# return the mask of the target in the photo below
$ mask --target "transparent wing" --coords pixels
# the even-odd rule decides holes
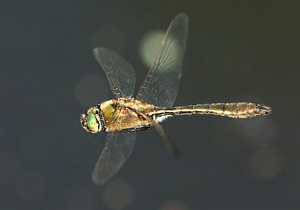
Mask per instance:
[[[93,182],[97,185],[101,185],[108,181],[121,167],[130,155],[134,147],[136,135],[135,131],[134,133],[108,133],[105,147],[102,152],[93,172],[92,177]]]
[[[161,46],[156,59],[145,80],[140,88],[136,97],[137,98],[148,103],[158,106],[167,107],[172,106],[176,98],[178,90],[181,73],[183,57],[185,52],[186,43],[188,27],[188,18],[186,14],[182,13],[173,19],[169,27],[165,37],[161,44]]]
[[[112,91],[115,96],[115,97],[119,98],[120,97],[125,97],[129,98],[132,97],[134,91],[135,83],[136,78],[134,69],[133,68],[130,64],[117,54],[104,48],[100,47],[94,49],[94,55],[106,74]]]

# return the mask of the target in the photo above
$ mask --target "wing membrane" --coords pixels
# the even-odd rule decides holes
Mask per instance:
[[[100,185],[104,184],[107,181],[117,172],[129,157],[135,145],[135,141],[136,133],[109,133],[107,136],[106,144],[101,154],[99,159],[96,164],[95,168],[92,175],[92,179],[95,184]]]
[[[94,49],[94,55],[106,74],[112,91],[115,96],[115,97],[119,98],[120,97],[132,97],[134,91],[136,76],[135,77],[135,72],[132,66],[120,56],[117,54],[104,48],[100,47]]]
[[[185,52],[186,43],[188,27],[188,18],[186,14],[182,13],[174,18],[169,27],[165,37],[161,44],[161,46],[156,59],[145,80],[139,90],[136,98],[151,104],[158,106],[168,107],[173,105],[177,95],[181,73],[183,57]]]

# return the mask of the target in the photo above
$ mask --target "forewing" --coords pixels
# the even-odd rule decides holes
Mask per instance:
[[[137,98],[145,102],[150,103],[157,106],[167,107],[172,106],[176,98],[180,81],[181,75],[182,63],[185,51],[188,28],[188,18],[186,14],[182,13],[174,18],[169,27],[165,37],[161,44],[161,46],[156,59],[145,80],[139,90],[137,96]]]
[[[100,47],[94,49],[94,55],[106,74],[108,80],[112,91],[116,98],[123,97],[128,97],[126,98],[132,97],[134,91],[136,76],[135,77],[135,72],[132,66],[120,56],[117,54],[104,48]]]
[[[97,185],[101,185],[108,181],[121,167],[129,157],[134,147],[135,143],[136,133],[135,132],[131,133],[109,133],[107,136],[106,144],[102,152],[93,172],[92,177],[93,182]]]

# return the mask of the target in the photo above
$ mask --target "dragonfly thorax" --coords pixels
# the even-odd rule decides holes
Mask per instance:
[[[117,98],[119,99],[114,99],[101,103],[99,107],[101,111],[99,117],[103,119],[102,127],[102,131],[109,133],[114,132],[131,132],[139,130],[144,130],[150,128],[153,122],[152,116],[149,115],[154,111],[154,106],[150,104],[141,101],[133,98]]]

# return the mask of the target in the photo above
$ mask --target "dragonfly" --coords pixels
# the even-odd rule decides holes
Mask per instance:
[[[102,185],[115,175],[131,154],[135,144],[136,136],[136,132],[152,128],[156,130],[166,147],[172,157],[179,158],[179,153],[174,143],[168,139],[160,123],[166,119],[178,115],[189,115],[198,114],[224,116],[232,118],[251,118],[257,116],[269,115],[271,112],[271,107],[262,104],[247,102],[219,103],[210,103],[173,107],[178,91],[186,45],[188,29],[188,17],[185,13],[181,13],[172,20],[159,49],[157,56],[144,81],[134,98],[134,90],[136,79],[135,71],[129,63],[116,53],[105,48],[101,47],[94,49],[94,56],[104,71],[115,99],[106,101],[88,109],[85,114],[81,114],[80,119],[81,125],[87,132],[94,133],[104,132],[107,133],[106,142],[105,146],[97,162],[92,175],[93,182],[97,185]]]

